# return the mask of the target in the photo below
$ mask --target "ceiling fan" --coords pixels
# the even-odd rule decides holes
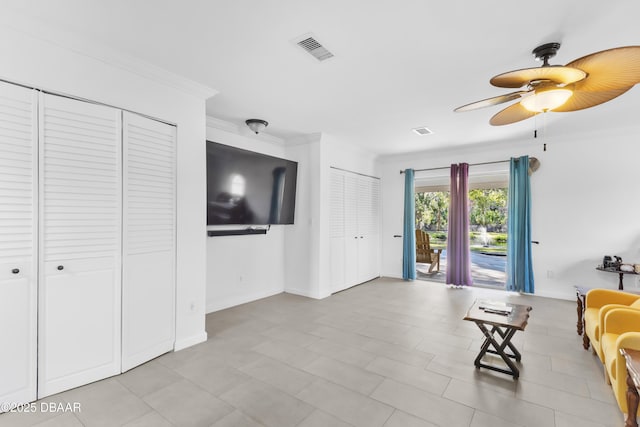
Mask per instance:
[[[521,69],[500,74],[492,78],[490,82],[493,86],[505,88],[519,88],[521,90],[464,105],[455,109],[456,112],[468,111],[516,100],[518,101],[494,115],[489,123],[496,126],[514,123],[532,117],[541,112],[564,112],[575,111],[592,107],[608,101],[624,93],[640,82],[640,46],[629,46],[610,49],[594,53],[575,60],[564,66],[550,65],[548,60],[556,55],[561,43],[553,42],[536,47],[532,52],[537,60],[544,61],[541,67]]]

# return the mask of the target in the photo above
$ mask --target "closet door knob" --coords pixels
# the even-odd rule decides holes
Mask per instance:
[[[57,265],[57,270],[61,271],[65,268],[64,267],[63,265],[59,265],[58,267]]]
[[[21,271],[17,268],[13,268],[15,269],[12,269],[12,273],[15,274],[17,274]]]

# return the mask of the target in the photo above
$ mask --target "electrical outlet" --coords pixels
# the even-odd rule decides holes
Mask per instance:
[[[554,271],[552,270],[547,270],[547,278],[550,279],[554,279]]]
[[[193,302],[191,302],[190,307],[190,312],[192,312],[192,313],[196,311],[196,304]]]

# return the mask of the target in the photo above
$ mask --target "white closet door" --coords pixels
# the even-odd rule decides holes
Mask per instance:
[[[380,276],[380,179],[361,175],[354,173],[332,169],[330,176],[330,191],[331,213],[330,220],[331,286],[332,292],[337,292]]]
[[[359,278],[358,253],[360,236],[358,226],[358,175],[351,173],[345,173],[344,207],[345,217],[345,280],[342,290],[360,283]]]
[[[345,254],[345,204],[344,193],[345,177],[343,172],[332,169],[330,176],[330,270],[331,292],[337,292],[344,289],[345,279],[345,267],[346,263]]]
[[[120,373],[121,345],[121,184],[121,110],[51,95],[40,95],[40,250],[38,396],[42,397]]]
[[[175,235],[176,231],[175,210],[176,197],[175,138],[175,127],[140,116],[125,112],[123,122],[124,177],[123,270],[123,331],[122,370],[125,371],[173,349],[175,340]]]
[[[0,82],[0,337],[2,341],[0,353],[0,404],[28,402],[36,399],[37,313],[37,183],[37,93],[33,90]],[[0,405],[0,413],[8,408],[4,405]]]
[[[359,189],[358,194],[358,226],[360,238],[358,252],[359,278],[359,282],[367,281],[379,276],[379,239],[380,217],[379,213],[380,209],[379,202],[379,180],[371,177],[360,177],[358,185]]]

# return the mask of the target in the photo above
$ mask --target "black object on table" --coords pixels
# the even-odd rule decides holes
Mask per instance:
[[[483,300],[476,300],[467,312],[464,320],[473,321],[482,332],[485,338],[480,351],[474,362],[477,369],[481,367],[510,375],[517,380],[519,376],[519,369],[511,359],[515,359],[518,363],[521,359],[521,354],[511,342],[511,340],[517,330],[524,331],[529,317],[529,312],[533,307],[523,305],[507,303],[494,303]],[[482,359],[486,353],[496,354],[500,356],[509,369],[499,367],[482,363]],[[500,311],[501,307],[509,308],[503,312]],[[507,347],[512,354],[506,352]]]

